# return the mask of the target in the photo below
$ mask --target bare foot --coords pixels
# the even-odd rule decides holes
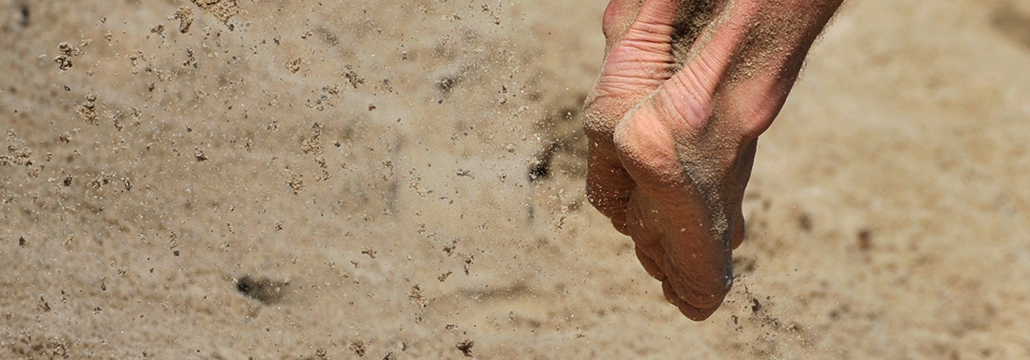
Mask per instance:
[[[587,101],[585,129],[590,139],[588,194],[592,204],[611,220],[616,229],[634,238],[639,259],[649,274],[662,281],[665,297],[690,319],[703,321],[719,307],[732,284],[731,251],[743,241],[744,231],[741,201],[749,178],[759,136],[777,116],[797,76],[808,48],[842,1],[838,0],[784,0],[769,2],[714,0],[612,0],[604,14],[603,29],[607,39],[607,51],[602,73]]]

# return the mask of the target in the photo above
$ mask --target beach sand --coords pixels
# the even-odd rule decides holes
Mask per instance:
[[[738,279],[724,306],[705,322],[689,321],[663,300],[659,283],[648,277],[634,256],[633,245],[585,201],[585,147],[580,109],[603,58],[600,18],[605,1],[252,1],[248,0],[88,1],[0,0],[0,346],[2,359],[432,359],[713,358],[736,359],[1010,359],[1030,357],[1030,333],[1023,324],[1030,316],[1030,78],[1030,6],[1016,0],[850,1],[813,49],[803,74],[780,116],[761,141],[746,199],[747,240],[733,255]]]

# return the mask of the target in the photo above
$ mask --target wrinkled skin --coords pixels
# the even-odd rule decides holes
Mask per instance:
[[[758,136],[772,124],[794,83],[809,47],[840,4],[841,0],[715,1],[708,12],[687,15],[684,9],[697,9],[683,0],[612,0],[605,11],[602,28],[606,37],[606,55],[600,77],[587,99],[585,129],[590,141],[587,192],[590,201],[621,232],[632,237],[639,260],[650,275],[661,281],[665,298],[690,319],[701,321],[710,316],[720,305],[733,284],[732,252],[744,239],[744,221],[741,204],[754,159]],[[696,39],[683,39],[689,24],[704,24]],[[690,47],[685,52],[678,44]]]

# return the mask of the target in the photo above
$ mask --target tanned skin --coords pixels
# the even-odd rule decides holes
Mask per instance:
[[[666,299],[693,321],[705,320],[720,306],[733,283],[732,252],[744,239],[744,221],[741,206],[760,135],[769,127],[781,109],[798,76],[808,50],[844,0],[611,0],[604,14],[603,29],[606,39],[606,53],[601,75],[587,99],[585,129],[590,141],[587,193],[591,203],[612,222],[615,228],[633,239],[640,262],[650,275],[661,281]]]

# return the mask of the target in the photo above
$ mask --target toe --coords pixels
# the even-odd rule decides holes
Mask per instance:
[[[633,180],[619,162],[615,155],[595,147],[591,149],[590,159],[588,163],[587,186],[586,193],[589,201],[597,210],[610,219],[617,230],[626,234],[626,209],[632,189],[636,186]]]
[[[646,216],[650,209],[641,204],[639,194],[634,194],[629,202],[626,214],[626,228],[627,232],[631,237],[635,245],[635,251],[639,260],[647,272],[653,277],[661,281],[666,280],[666,275],[658,264],[657,260],[666,258],[665,251],[662,246],[660,233],[657,232],[651,219]]]
[[[713,314],[718,309],[718,305],[714,307],[700,308],[693,306],[680,298],[673,288],[669,281],[663,281],[663,293],[667,301],[676,306],[683,315],[694,321],[701,321],[705,320]]]
[[[665,281],[666,277],[664,273],[660,269],[655,261],[641,250],[638,246],[636,252],[638,259],[648,274],[660,281]]]

